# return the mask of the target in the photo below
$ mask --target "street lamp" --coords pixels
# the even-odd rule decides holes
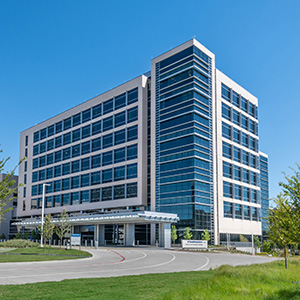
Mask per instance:
[[[44,214],[45,198],[45,192],[46,186],[50,186],[50,184],[43,183],[43,187],[42,200],[42,211],[41,226],[41,237],[40,246],[43,247],[43,228],[44,218]]]

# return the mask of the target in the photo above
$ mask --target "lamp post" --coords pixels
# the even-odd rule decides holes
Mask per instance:
[[[50,184],[43,183],[43,187],[42,200],[42,210],[41,225],[41,237],[40,246],[43,247],[43,228],[44,218],[44,214],[45,198],[45,190],[46,186],[50,186]]]

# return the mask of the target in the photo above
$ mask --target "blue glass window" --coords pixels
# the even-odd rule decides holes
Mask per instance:
[[[239,107],[240,105],[240,99],[239,95],[235,92],[233,90],[232,97],[232,102],[235,106]]]
[[[130,91],[128,91],[128,105],[129,105],[137,101],[138,101],[138,88],[136,88]]]
[[[32,175],[32,182],[37,182],[38,180],[38,172],[36,171],[37,172],[33,172]]]
[[[241,160],[241,149],[237,148],[238,147],[233,146],[233,159],[238,162],[242,161]]]
[[[103,121],[103,132],[109,130],[113,128],[113,116],[112,116],[105,118]]]
[[[229,218],[233,218],[233,204],[229,202],[224,202],[224,217]]]
[[[246,205],[243,206],[244,219],[246,220],[250,220],[250,207]]]
[[[112,200],[112,187],[110,186],[108,187],[103,187],[102,190],[102,201],[107,201]]]
[[[96,172],[95,172],[91,174],[91,185],[93,185],[100,184],[101,176],[101,175],[100,171]]]
[[[79,176],[75,176],[71,178],[71,185],[72,189],[77,188],[81,187],[80,186],[80,178]]]
[[[247,151],[243,150],[242,151],[242,163],[246,165],[249,165],[249,153]]]
[[[228,101],[230,102],[231,97],[231,93],[230,88],[225,85],[222,83],[222,89],[221,87],[222,91],[222,98],[223,98]]]
[[[75,173],[80,171],[80,160],[75,160],[77,161],[73,161],[72,164],[72,173]]]
[[[128,146],[127,149],[127,160],[136,159],[137,157],[137,144],[133,144],[135,145]]]
[[[97,138],[92,140],[92,152],[96,151],[101,150],[101,137]]]
[[[72,134],[72,141],[75,142],[81,139],[81,132],[80,128],[78,129],[73,131]]]
[[[54,177],[58,177],[61,176],[62,172],[61,167],[61,165],[57,165],[59,166],[55,166],[54,169]]]
[[[111,164],[112,164],[113,160],[113,153],[112,151],[108,151],[108,152],[103,153],[103,163],[102,161],[103,166],[105,166]]]
[[[81,128],[82,132],[81,133],[82,139],[86,138],[90,136],[90,125],[86,125],[88,126],[85,126]]]
[[[103,170],[102,173],[102,183],[112,182],[112,169],[105,169],[107,170]]]
[[[249,136],[243,132],[242,133],[242,145],[245,147],[249,147]]]
[[[223,162],[223,176],[225,177],[232,178],[232,168],[231,164],[227,162]]]
[[[48,143],[44,142],[40,144],[40,154],[46,152],[46,148],[47,144]]]
[[[71,117],[68,118],[63,120],[64,126],[64,130],[70,129],[72,126],[72,121]]]
[[[87,170],[90,169],[90,157],[86,157],[88,158],[83,158],[81,161],[81,171]]]
[[[62,190],[66,190],[70,189],[70,178],[66,178],[62,180]]]
[[[91,118],[91,111],[92,110],[88,109],[82,112],[82,123],[89,121]]]
[[[232,183],[229,183],[224,181],[223,184],[223,196],[228,198],[232,198],[233,194],[232,187]]]
[[[248,102],[245,98],[241,97],[241,108],[244,112],[248,113]]]
[[[39,172],[39,181],[42,181],[46,179],[45,169],[41,170]]]
[[[39,154],[39,144],[38,144],[34,146],[33,147],[33,156],[35,156]]]
[[[91,192],[91,202],[96,202],[100,201],[100,189],[92,189]]]
[[[122,162],[126,160],[126,154],[125,147],[122,148],[114,150],[114,163],[117,163]]]
[[[80,192],[75,192],[71,193],[71,205],[75,205],[80,204]]]
[[[105,101],[103,104],[103,114],[106,114],[113,111],[113,99],[112,99]]]
[[[39,141],[39,137],[40,133],[41,132],[37,131],[35,133],[34,131],[34,136],[33,141],[34,143]]]
[[[257,168],[257,160],[255,155],[251,154],[250,166],[253,168]]]
[[[119,126],[124,125],[126,123],[125,116],[125,111],[124,111],[120,113],[115,115],[115,128]]]
[[[132,108],[127,111],[127,123],[128,123],[138,120],[138,108],[137,106],[133,108]]]
[[[137,139],[138,137],[138,126],[136,125],[128,128],[127,129],[127,141],[131,141]]]
[[[73,158],[79,156],[80,156],[81,151],[80,153],[80,151],[81,145],[79,144],[72,146],[72,156]]]
[[[51,139],[47,141],[47,151],[53,150],[54,148],[54,139]]]
[[[47,154],[47,165],[53,164],[54,162],[54,153],[49,153],[51,154]]]
[[[128,165],[127,166],[127,179],[136,178],[137,178],[137,163],[132,164]]]
[[[61,195],[55,195],[54,198],[54,203],[55,207],[61,206]]]
[[[63,206],[68,205],[70,205],[70,193],[66,193],[68,194],[63,194],[62,197],[62,204]]]
[[[116,110],[125,106],[126,104],[126,95],[125,93],[116,97],[115,98],[115,110]]]
[[[92,124],[92,135],[97,135],[95,134],[101,133],[101,121],[102,120],[98,121]]]
[[[63,145],[67,145],[67,144],[71,143],[71,132],[64,134],[63,137]]]
[[[242,187],[239,185],[235,185],[234,188],[234,198],[237,200],[242,200]]]
[[[222,103],[222,117],[230,121],[231,121],[231,108],[227,105],[224,103]]]
[[[238,219],[242,219],[242,205],[238,204],[233,205],[235,206],[235,218]]]
[[[45,139],[47,136],[47,128],[43,128],[40,132],[40,140]]]
[[[126,191],[127,193],[126,194],[127,198],[132,198],[137,197],[137,183],[128,183],[127,186],[127,191]]]
[[[114,186],[114,200],[123,199],[125,198],[125,184],[121,184],[123,185],[118,185]]]
[[[243,115],[241,115],[241,127],[247,130],[248,130],[248,117],[247,117]]]
[[[56,134],[62,132],[63,128],[63,124],[61,120],[59,123],[58,121],[55,125],[55,132]]]
[[[102,110],[101,106],[101,103],[93,107],[92,108],[92,115],[93,119],[98,117],[101,116],[101,108]]]
[[[31,194],[32,196],[36,196],[38,193],[38,185],[33,185],[32,187]]]
[[[70,174],[71,170],[71,166],[70,163],[67,163],[63,164],[63,175],[67,175]]]
[[[258,203],[258,195],[257,190],[251,189],[251,199],[252,203]]]
[[[70,147],[63,149],[63,160],[66,160],[71,158],[71,147]]]
[[[54,181],[54,192],[58,192],[61,191],[61,180],[58,180]]]
[[[240,143],[240,130],[239,130],[235,128],[233,128],[233,141],[237,143]]]
[[[125,166],[119,166],[121,167],[114,168],[114,181],[124,180],[125,178]]]
[[[222,136],[228,139],[231,139],[231,126],[225,123],[222,123]]]
[[[104,136],[103,137],[103,148],[111,147],[113,144],[113,134],[111,133],[109,134],[108,134]]]
[[[243,187],[243,201],[245,201],[249,202],[250,200],[250,189],[246,187]]]
[[[101,155],[99,154],[97,155],[92,156],[92,164],[91,168],[96,168],[101,167]]]
[[[241,181],[241,168],[237,166],[234,166],[234,180]]]
[[[62,145],[62,136],[59,136],[55,138],[55,148],[61,147]]]
[[[85,187],[90,185],[90,174],[83,174],[85,175],[81,175],[81,187]]]
[[[122,130],[115,132],[115,145],[121,144],[126,142],[125,129],[122,129]]]
[[[53,171],[53,167],[49,168],[48,167],[46,173],[47,179],[49,179],[53,178],[53,174],[54,176]]]
[[[82,155],[90,153],[90,141],[87,141],[81,144],[81,153]]]
[[[72,117],[73,121],[73,127],[74,127],[81,124],[81,113],[79,113],[77,114]]]
[[[46,156],[43,156],[39,157],[39,167],[44,167],[46,164]]]
[[[235,110],[233,110],[232,119],[233,123],[237,125],[240,125],[240,113]]]

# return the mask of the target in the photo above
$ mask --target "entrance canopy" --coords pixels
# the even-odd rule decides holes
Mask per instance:
[[[137,211],[135,212],[109,213],[110,214],[98,214],[86,215],[72,216],[68,218],[71,225],[84,225],[107,224],[128,224],[126,223],[143,224],[178,223],[179,217],[175,214],[157,212],[147,211]],[[14,225],[28,227],[36,227],[42,223],[40,217],[35,219],[29,219],[21,221],[14,223]],[[58,219],[53,217],[53,222],[54,224],[58,223]]]

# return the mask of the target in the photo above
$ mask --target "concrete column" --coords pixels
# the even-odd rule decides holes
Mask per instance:
[[[133,224],[126,224],[124,225],[125,237],[125,246],[134,246],[135,244],[135,225]]]
[[[156,244],[156,224],[151,224],[150,227],[151,225],[150,230],[151,230],[150,234],[150,238],[151,239],[150,244],[153,246],[157,245]]]
[[[99,224],[98,227],[98,242],[99,246],[104,246],[105,244],[105,225]]]
[[[159,226],[159,246],[162,247],[167,248],[171,248],[171,224],[169,223],[160,223]]]
[[[98,248],[99,234],[98,235],[99,230],[99,226],[100,225],[96,224],[94,226],[94,242],[96,250]]]

